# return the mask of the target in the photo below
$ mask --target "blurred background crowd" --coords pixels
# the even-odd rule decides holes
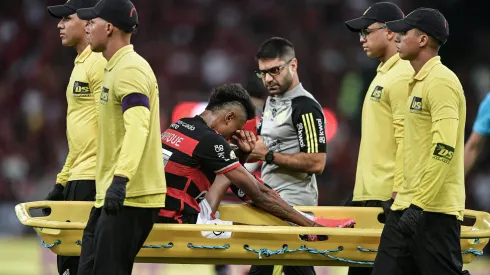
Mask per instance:
[[[253,73],[257,66],[254,56],[262,41],[273,36],[285,37],[295,45],[299,66],[299,75],[304,87],[313,94],[322,105],[334,113],[338,127],[334,137],[329,143],[327,167],[318,181],[320,192],[319,201],[321,205],[336,205],[353,190],[360,137],[360,112],[363,98],[370,81],[375,76],[378,60],[369,60],[360,47],[359,36],[347,30],[343,21],[359,16],[375,1],[361,0],[133,0],[138,10],[140,26],[132,41],[137,52],[149,61],[159,81],[162,129],[171,123],[173,109],[178,103],[186,101],[205,102],[212,87],[227,82],[239,82],[246,86],[250,92],[258,97],[267,95]],[[50,17],[46,9],[48,5],[61,4],[64,0],[19,0],[15,1],[0,1],[0,217],[0,233],[16,234],[27,231],[18,226],[12,206],[20,202],[43,199],[55,181],[55,176],[63,165],[67,152],[65,116],[66,110],[65,91],[76,53],[73,49],[62,47],[56,26],[59,21]],[[490,89],[490,36],[485,8],[474,5],[473,1],[453,0],[393,0],[406,14],[420,6],[438,8],[448,19],[451,36],[440,52],[443,62],[458,75],[464,87],[467,101],[467,138],[471,130],[479,103]],[[490,211],[490,157],[488,144],[466,182],[467,208]]]

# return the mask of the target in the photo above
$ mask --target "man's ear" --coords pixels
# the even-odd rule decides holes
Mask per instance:
[[[290,65],[290,69],[292,73],[296,73],[298,64],[298,60],[295,58],[291,61]]]
[[[429,44],[430,40],[429,36],[425,34],[423,34],[419,36],[419,47],[424,47]]]
[[[398,33],[392,32],[392,31],[388,29],[386,33],[387,39],[390,41],[394,40],[396,38],[397,34]]]
[[[114,27],[111,23],[107,23],[106,26],[106,32],[108,36],[111,36],[114,31]]]
[[[236,116],[235,112],[231,111],[227,113],[226,112],[225,119],[225,123],[227,124],[231,122],[232,120],[236,118]]]

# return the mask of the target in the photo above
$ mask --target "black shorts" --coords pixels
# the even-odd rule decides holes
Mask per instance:
[[[89,219],[83,233],[81,254],[78,275],[120,274],[131,274],[135,258],[152,229],[158,210],[154,208],[140,208],[124,206],[123,210],[116,215],[109,215],[101,208],[92,208]]]
[[[197,222],[198,215],[197,214],[193,215],[195,214],[191,215],[185,215],[178,217],[173,217],[173,218],[161,216],[160,215],[156,217],[155,223],[177,224],[196,224]]]
[[[95,184],[95,180],[74,180],[67,183],[63,191],[64,199],[66,201],[95,201],[96,189]],[[57,256],[57,262],[58,272],[60,275],[64,273],[68,270],[70,275],[76,275],[78,269],[79,257],[73,256]]]
[[[438,213],[428,212],[424,212],[419,222],[416,235],[411,237],[402,234],[398,226],[398,222],[404,211],[391,211],[385,224],[381,238],[380,244],[374,266],[373,275],[382,275],[386,274],[397,275],[442,274],[447,275],[458,275],[462,274],[462,259],[460,241],[460,236],[461,222],[457,220],[455,216]]]

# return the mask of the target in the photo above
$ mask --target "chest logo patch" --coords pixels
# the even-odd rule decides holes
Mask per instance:
[[[108,101],[109,93],[109,89],[105,87],[102,87],[100,101],[102,104],[106,104]]]
[[[410,105],[410,112],[415,113],[420,113],[422,110],[422,98],[414,96]]]
[[[89,97],[91,94],[89,86],[89,84],[84,82],[76,81],[75,81],[73,85],[73,95],[76,97]]]
[[[372,92],[371,95],[371,100],[378,102],[381,100],[382,95],[383,91],[383,87],[379,86],[376,86]]]

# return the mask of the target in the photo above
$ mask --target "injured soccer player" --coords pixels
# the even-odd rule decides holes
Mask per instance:
[[[160,210],[157,222],[162,223],[181,223],[194,224],[198,223],[227,224],[233,223],[220,220],[214,215],[224,194],[230,186],[237,189],[237,194],[243,193],[253,205],[283,220],[299,226],[318,227],[330,226],[337,227],[350,227],[355,222],[351,219],[331,223],[326,220],[310,216],[298,211],[284,201],[271,189],[262,183],[242,166],[255,146],[256,137],[250,132],[241,130],[246,121],[254,117],[255,109],[246,90],[240,84],[226,84],[213,89],[208,105],[203,113],[194,117],[181,119],[170,125],[169,129],[165,130],[162,135],[162,146],[167,186],[167,194],[165,208]],[[233,150],[227,140],[232,140],[239,150]]]

